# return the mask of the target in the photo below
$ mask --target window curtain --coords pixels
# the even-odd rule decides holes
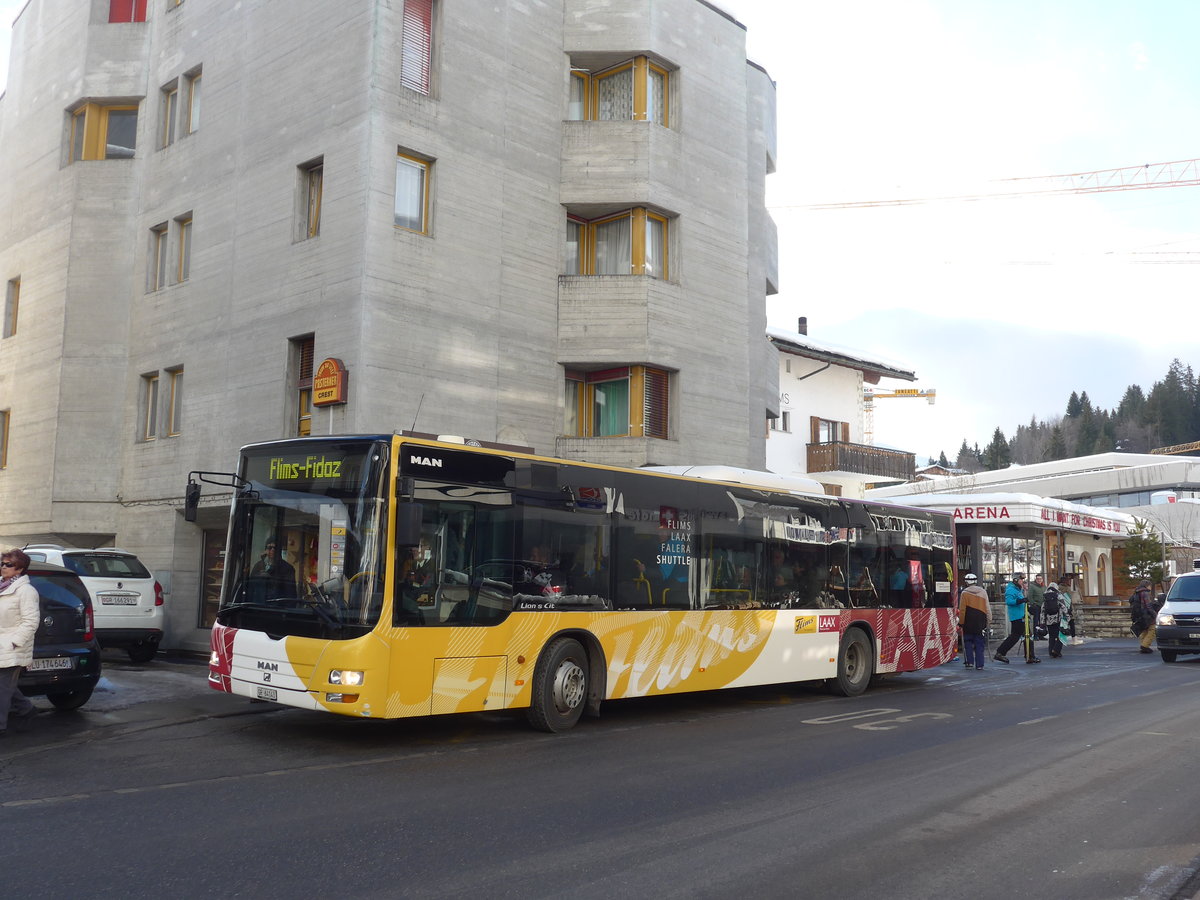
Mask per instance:
[[[593,386],[593,436],[612,436],[627,435],[629,431],[629,383],[627,378],[623,380],[598,383]]]
[[[396,162],[395,225],[417,231],[424,231],[423,210],[425,167],[400,157]]]
[[[584,120],[586,116],[586,102],[587,80],[580,74],[572,73],[570,80],[570,93],[567,120],[576,121]]]
[[[666,125],[666,107],[665,100],[666,78],[664,74],[650,67],[648,71],[647,100],[647,119],[660,125]]]
[[[666,278],[665,235],[665,222],[647,215],[645,231],[645,274],[658,278]]]
[[[631,271],[632,248],[631,227],[631,220],[628,216],[595,225],[595,275],[629,275]]]
[[[598,82],[598,119],[603,120],[631,120],[633,116],[633,68],[629,67],[601,78]]]

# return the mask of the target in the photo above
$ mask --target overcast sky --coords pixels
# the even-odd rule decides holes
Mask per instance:
[[[1061,414],[1072,391],[1087,391],[1094,404],[1113,408],[1131,382],[1149,389],[1175,356],[1196,365],[1190,322],[1200,270],[1200,187],[866,208],[809,209],[810,204],[992,193],[997,179],[1083,172],[1200,157],[1200,3],[1187,0],[717,0],[747,27],[748,54],[778,82],[778,171],[768,179],[768,203],[779,228],[781,292],[767,301],[770,324],[789,329],[806,315],[811,336],[903,363],[918,373],[917,387],[937,389],[937,403],[895,399],[876,402],[876,442],[953,459],[963,439],[985,446],[997,424],[1009,437],[1032,416],[1045,420]],[[0,0],[0,77],[6,77],[10,25],[25,0]]]

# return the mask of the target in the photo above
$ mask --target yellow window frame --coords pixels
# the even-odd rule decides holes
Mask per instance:
[[[666,281],[669,277],[670,222],[667,217],[651,211],[644,207],[634,207],[628,210],[593,220],[585,220],[576,216],[568,216],[568,221],[579,227],[579,274],[596,275],[596,230],[599,226],[623,219],[630,219],[630,240],[631,246],[630,275],[648,275]],[[652,233],[647,222],[658,222],[663,230],[661,273],[647,272],[647,245]]]
[[[176,283],[182,283],[188,281],[190,276],[190,265],[193,219],[191,215],[177,220],[178,226],[178,237],[179,241],[176,274]]]
[[[598,72],[590,73],[576,70],[571,72],[571,77],[582,80],[585,85],[584,95],[585,101],[584,120],[598,120],[600,107],[599,96],[600,82],[632,68],[632,121],[651,121],[649,100],[650,92],[649,78],[651,71],[663,79],[663,94],[661,124],[666,128],[671,124],[670,109],[670,71],[652,61],[648,56],[640,55]]]
[[[70,144],[70,163],[82,160],[103,160],[107,158],[108,121],[110,112],[123,111],[138,111],[138,104],[121,104],[105,106],[90,101],[72,112]]]
[[[603,437],[632,437],[655,436],[646,434],[646,405],[647,375],[653,373],[669,379],[671,373],[656,367],[640,365],[631,365],[584,373],[570,370],[566,374],[566,381],[579,386],[573,391],[567,390],[565,402],[574,403],[576,428],[573,437],[595,437],[591,412],[595,398],[596,385],[628,379],[628,393],[629,428],[627,433],[619,435],[607,435]]]
[[[421,174],[420,199],[421,219],[419,228],[412,228],[406,225],[394,222],[394,227],[407,231],[422,234],[429,234],[430,183],[432,166],[431,162],[401,151],[397,151],[397,164],[405,164],[419,170]]]

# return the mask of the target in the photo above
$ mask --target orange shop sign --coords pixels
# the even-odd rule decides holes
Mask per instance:
[[[320,363],[315,372],[312,384],[312,405],[317,406],[323,406],[346,403],[346,396],[348,377],[347,369],[339,358],[326,358]]]

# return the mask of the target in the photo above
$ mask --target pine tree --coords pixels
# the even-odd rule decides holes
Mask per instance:
[[[1060,425],[1055,425],[1051,430],[1049,442],[1048,441],[1043,459],[1049,461],[1063,459],[1067,457],[1067,447],[1062,428]]]
[[[1134,580],[1147,578],[1156,583],[1162,581],[1164,572],[1163,559],[1164,550],[1162,541],[1156,533],[1150,528],[1145,520],[1135,519],[1135,524],[1125,543],[1124,552],[1124,562],[1119,568],[1122,573]]]
[[[947,469],[951,468],[950,464],[943,450],[939,455],[937,464],[942,467]]]
[[[1069,399],[1065,413],[1067,417],[1077,417],[1081,411],[1081,406],[1080,399],[1077,393],[1073,391]]]
[[[994,432],[992,440],[984,451],[983,462],[986,469],[993,471],[1008,467],[1011,462],[1011,453],[1008,441],[1005,438],[1001,430],[998,426]]]

